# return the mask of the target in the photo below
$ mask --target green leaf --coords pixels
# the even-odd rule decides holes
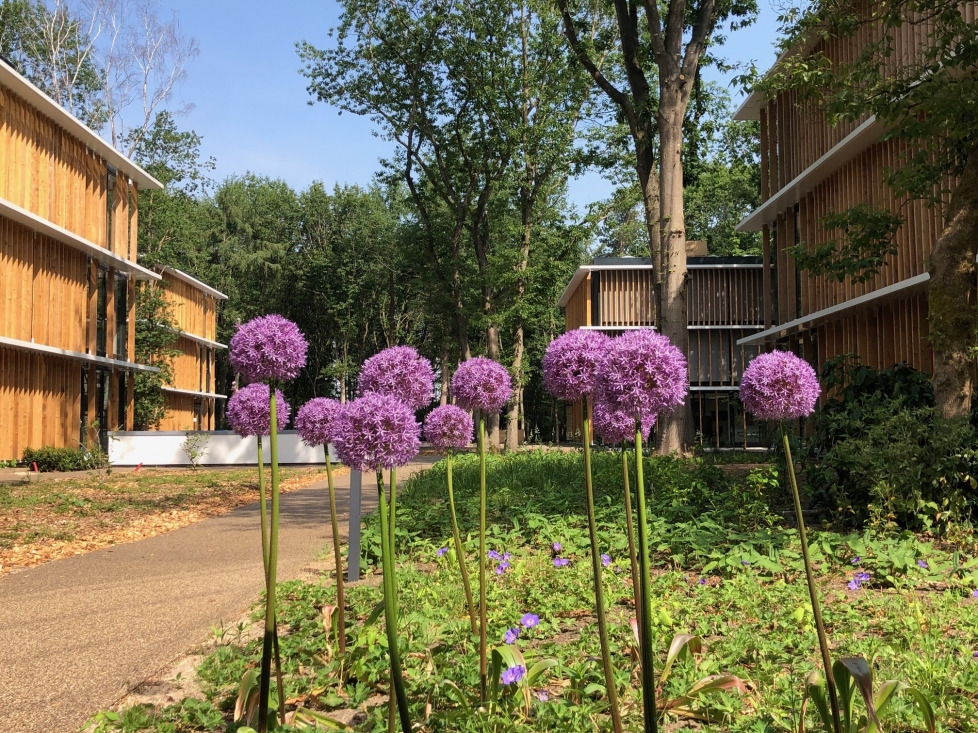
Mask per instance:
[[[660,688],[666,681],[676,660],[680,658],[684,651],[690,654],[698,654],[702,653],[702,639],[698,636],[687,634],[677,634],[673,638],[662,670],[660,674],[659,683]]]

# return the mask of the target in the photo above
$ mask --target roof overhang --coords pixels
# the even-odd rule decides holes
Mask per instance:
[[[0,215],[82,252],[100,262],[132,276],[139,280],[161,280],[160,275],[104,248],[5,199],[0,198]]]
[[[56,356],[100,366],[104,366],[123,370],[156,373],[160,372],[159,368],[148,365],[135,363],[68,350],[28,341],[4,337],[0,337],[0,347],[5,347],[22,351]]]
[[[121,153],[24,77],[0,57],[0,82],[37,110],[51,119],[60,127],[93,150],[119,171],[124,173],[143,190],[160,190],[164,188],[163,184]]]
[[[570,281],[565,288],[558,301],[558,307],[565,307],[571,296],[581,282],[593,271],[640,270],[654,270],[654,265],[635,265],[619,264],[617,265],[591,265],[579,267]]]
[[[222,394],[180,389],[167,386],[164,386],[160,389],[165,392],[170,393],[204,398],[223,399],[227,399],[227,396]]]
[[[878,141],[886,129],[872,115],[805,170],[756,209],[736,226],[736,232],[761,231],[764,225],[775,219],[779,212],[792,205],[861,153]]]
[[[164,330],[166,330],[177,335],[178,337],[183,338],[210,348],[221,349],[228,349],[227,345],[211,340],[205,338],[179,329],[163,326]]]
[[[162,275],[171,275],[175,278],[191,285],[197,289],[219,300],[227,300],[228,296],[201,281],[178,269],[168,266],[163,266],[157,270]]]
[[[926,290],[930,277],[929,273],[924,273],[843,302],[741,339],[736,342],[737,346],[757,345],[792,336],[827,322],[837,320],[844,317],[853,310],[865,307],[873,307]]]

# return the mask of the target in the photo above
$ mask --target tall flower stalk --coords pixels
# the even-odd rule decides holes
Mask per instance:
[[[271,669],[273,653],[277,656],[276,591],[280,487],[278,465],[278,392],[274,388],[274,384],[295,379],[305,365],[308,345],[297,325],[277,314],[257,318],[241,326],[232,338],[229,347],[229,359],[233,368],[247,381],[264,382],[268,393],[268,409],[271,475],[271,509],[265,570],[266,592],[265,624],[259,686],[258,732],[263,733],[267,730],[271,685]],[[280,685],[278,706],[280,719],[284,723],[284,699]],[[283,414],[287,423],[287,407],[282,399]]]
[[[393,503],[389,503],[384,487],[383,469],[391,470],[390,491],[392,497],[396,495],[396,468],[407,464],[417,453],[420,447],[420,428],[410,407],[392,396],[378,393],[368,393],[348,404],[337,416],[333,433],[336,450],[344,464],[362,471],[375,471],[377,475],[379,505],[385,621],[389,657],[391,689],[403,733],[411,733],[411,725],[398,644],[397,627],[398,623],[396,569],[392,536],[395,519]]]
[[[654,658],[652,647],[649,536],[643,460],[643,419],[669,412],[684,401],[688,388],[688,374],[684,355],[666,337],[653,331],[644,329],[628,332],[614,339],[598,373],[597,390],[599,397],[611,410],[624,412],[631,416],[635,444],[638,552],[640,606],[637,610],[640,644],[639,656],[642,675],[643,712],[646,733],[657,733],[657,711],[655,691]]]
[[[429,413],[424,424],[424,436],[437,450],[446,452],[447,489],[454,544],[462,583],[466,599],[466,605],[473,635],[477,635],[479,626],[466,564],[466,557],[458,525],[453,488],[453,465],[454,451],[469,446],[473,432],[473,419],[465,410],[453,405],[445,405],[436,408]]]
[[[805,418],[813,412],[820,393],[818,378],[813,368],[804,360],[789,352],[773,351],[756,357],[745,370],[741,380],[740,395],[746,411],[763,420],[777,421],[781,435],[794,506],[818,642],[824,670],[835,733],[843,733],[839,700],[832,668],[831,652],[821,613],[814,573],[810,557],[802,508],[787,429],[787,421]]]
[[[591,458],[591,423],[589,400],[594,395],[597,369],[602,365],[611,341],[607,336],[595,331],[579,329],[567,332],[550,343],[543,358],[544,387],[558,399],[580,403],[582,414],[582,433],[585,494],[598,631],[601,650],[601,657],[610,714],[615,732],[621,733],[622,729],[614,667],[612,663],[603,592],[603,569],[596,523]]]
[[[486,592],[487,578],[486,521],[487,507],[485,415],[500,411],[512,394],[511,378],[508,372],[501,364],[482,357],[478,357],[463,362],[452,377],[452,391],[457,403],[462,409],[479,411],[477,441],[480,464],[479,574],[479,620],[480,696],[483,703],[487,702],[488,688],[487,637],[487,607]]]
[[[333,440],[333,430],[337,415],[344,408],[338,401],[324,398],[314,398],[305,404],[298,412],[296,418],[296,428],[304,443],[310,446],[323,446],[327,476],[329,510],[336,577],[337,599],[337,635],[340,655],[346,655],[345,587],[334,481],[329,452],[329,445]]]

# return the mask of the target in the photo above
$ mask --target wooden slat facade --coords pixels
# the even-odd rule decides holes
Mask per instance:
[[[19,459],[26,447],[75,446],[100,441],[104,447],[109,430],[132,428],[132,367],[91,363],[90,356],[131,362],[134,351],[134,278],[99,263],[83,251],[0,214],[0,336],[21,343],[0,345],[0,460]],[[137,188],[122,171],[116,171],[103,157],[59,122],[28,103],[4,82],[0,87],[0,199],[26,211],[132,263],[136,260],[135,210],[138,203]],[[34,345],[70,351],[77,356],[32,352]]]

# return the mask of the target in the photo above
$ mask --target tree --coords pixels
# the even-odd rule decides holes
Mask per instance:
[[[688,348],[686,293],[686,238],[683,195],[683,128],[689,102],[699,75],[700,65],[720,23],[730,20],[732,29],[752,22],[757,10],[756,0],[671,0],[661,5],[655,0],[613,0],[617,39],[606,33],[595,37],[596,42],[586,42],[581,33],[582,23],[573,16],[581,9],[567,0],[556,0],[562,14],[566,38],[575,55],[615,107],[627,126],[634,146],[634,163],[643,195],[652,258],[656,268],[656,314],[658,329],[685,352]],[[659,421],[657,431],[658,448],[665,452],[682,451],[691,436],[691,416],[688,403]],[[627,85],[627,92],[600,68],[598,61],[619,45],[618,72]],[[587,27],[592,27],[605,5],[593,6]]]
[[[135,336],[135,361],[142,364],[151,364],[159,369],[158,373],[136,372],[134,378],[134,430],[157,429],[166,412],[166,402],[162,387],[172,384],[173,374],[172,359],[181,352],[174,347],[179,337],[175,319],[172,310],[163,293],[164,283],[141,283],[137,289]]]
[[[782,45],[789,50],[803,38],[860,38],[861,49],[850,59],[831,61],[824,52],[790,53],[758,88],[774,94],[779,89],[797,89],[803,98],[818,102],[831,122],[872,114],[886,127],[885,138],[907,141],[909,152],[885,178],[896,199],[919,199],[944,211],[945,228],[936,242],[929,263],[929,338],[934,351],[933,383],[936,403],[946,419],[963,419],[970,413],[974,392],[973,364],[976,334],[976,257],[978,253],[978,35],[973,18],[969,20],[962,5],[948,0],[910,0],[856,5],[840,0],[827,0],[799,19],[786,15],[787,33]],[[899,215],[864,204],[834,214],[822,224],[847,228],[849,234],[812,251],[802,246],[794,250],[798,264],[812,272],[840,280],[872,277],[896,251],[892,237],[903,221]],[[919,38],[915,49],[898,46],[897,38]]]

